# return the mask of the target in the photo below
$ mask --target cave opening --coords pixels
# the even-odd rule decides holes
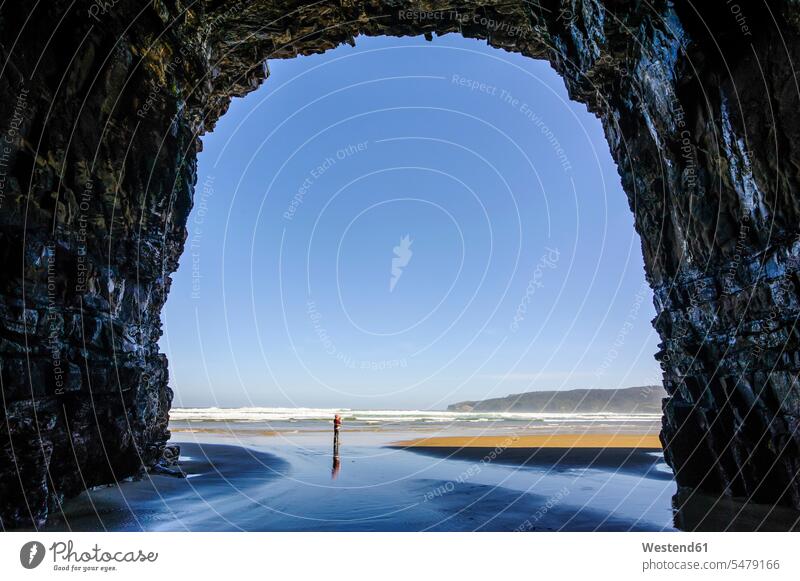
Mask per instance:
[[[162,349],[169,357],[175,407],[276,407],[435,410],[462,400],[479,400],[538,390],[641,387],[661,394],[656,334],[649,322],[655,315],[632,215],[599,120],[568,96],[563,81],[548,63],[490,47],[484,42],[449,34],[427,41],[421,37],[359,37],[354,44],[316,55],[267,62],[271,75],[260,89],[236,101],[204,141],[185,249],[164,310]]]
[[[2,526],[42,525],[65,497],[157,465],[164,456],[172,398],[167,361],[159,349],[163,309],[181,253],[189,248],[186,228],[193,199],[201,213],[204,183],[214,200],[213,185],[203,175],[195,188],[200,137],[209,134],[235,98],[254,92],[266,76],[265,61],[322,53],[360,37],[439,35],[454,33],[550,63],[562,78],[570,98],[599,117],[641,240],[648,285],[653,289],[659,361],[666,393],[661,436],[666,458],[682,487],[761,502],[800,506],[798,295],[800,258],[796,139],[798,22],[792,4],[783,0],[746,13],[747,21],[710,4],[575,2],[566,10],[548,2],[406,3],[323,2],[310,5],[275,2],[117,3],[98,13],[97,3],[56,1],[45,3],[8,2],[2,5],[3,108],[9,141],[1,159],[6,172],[1,182],[3,262],[2,360],[3,416],[0,428]],[[353,290],[355,266],[343,261],[341,274],[343,303],[354,323],[380,336],[398,331],[382,310]],[[392,299],[415,288],[408,284],[426,258],[409,228],[392,234],[392,248],[410,244],[414,254],[397,281],[382,283]],[[300,317],[310,332],[310,349],[320,350],[319,322],[329,340],[330,306],[310,305],[303,288]],[[318,197],[300,195],[294,182],[289,201],[270,217],[286,212],[300,224]],[[342,242],[346,258],[353,241],[365,241],[359,219]],[[352,164],[328,164],[323,181]],[[201,236],[200,275],[209,263]],[[361,152],[347,160],[366,160],[377,148]],[[337,346],[334,353],[351,362],[353,354]],[[401,359],[379,353],[370,363]],[[176,387],[191,376],[177,368]],[[385,241],[358,249],[378,253]],[[477,88],[461,95],[491,97]],[[198,278],[201,297],[212,289]],[[413,321],[420,313],[396,311]],[[287,243],[300,230],[287,229]],[[520,128],[532,121],[518,116]]]

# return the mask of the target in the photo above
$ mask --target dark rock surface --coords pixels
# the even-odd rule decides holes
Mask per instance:
[[[165,357],[158,352],[161,312],[186,236],[185,224],[192,202],[200,135],[211,130],[233,96],[244,96],[268,76],[265,60],[326,51],[359,35],[463,34],[535,58],[548,59],[565,80],[572,98],[587,105],[601,119],[642,239],[648,280],[654,289],[666,393],[662,436],[668,458],[683,485],[799,507],[800,338],[798,334],[800,245],[800,170],[797,62],[800,10],[792,0],[724,2],[639,2],[615,0],[457,1],[340,0],[311,3],[275,0],[93,0],[7,1],[0,8],[0,349],[3,406],[0,415],[0,519],[4,528],[42,523],[63,498],[88,487],[126,477],[158,463],[169,436],[167,425],[171,398]]]

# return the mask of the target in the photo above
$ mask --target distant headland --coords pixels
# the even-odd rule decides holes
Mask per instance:
[[[667,395],[662,387],[652,385],[619,389],[576,389],[561,391],[539,391],[508,395],[508,396],[477,401],[463,401],[449,405],[446,411],[463,412],[532,412],[555,413],[662,413],[662,399]]]

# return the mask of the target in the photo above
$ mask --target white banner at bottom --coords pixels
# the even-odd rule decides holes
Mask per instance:
[[[230,581],[241,579],[366,580],[454,579],[458,580],[583,578],[644,579],[800,579],[798,537],[789,533],[334,533],[0,533],[0,578],[5,579],[169,579],[216,579]]]

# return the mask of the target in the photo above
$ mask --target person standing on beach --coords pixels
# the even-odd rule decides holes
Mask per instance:
[[[340,414],[335,414],[333,422],[334,426],[334,443],[338,443],[340,429],[342,424],[342,420]]]
[[[338,475],[340,467],[339,450],[339,436],[342,420],[340,415],[336,414],[333,421],[334,425],[334,434],[333,457],[332,478],[335,479]]]

